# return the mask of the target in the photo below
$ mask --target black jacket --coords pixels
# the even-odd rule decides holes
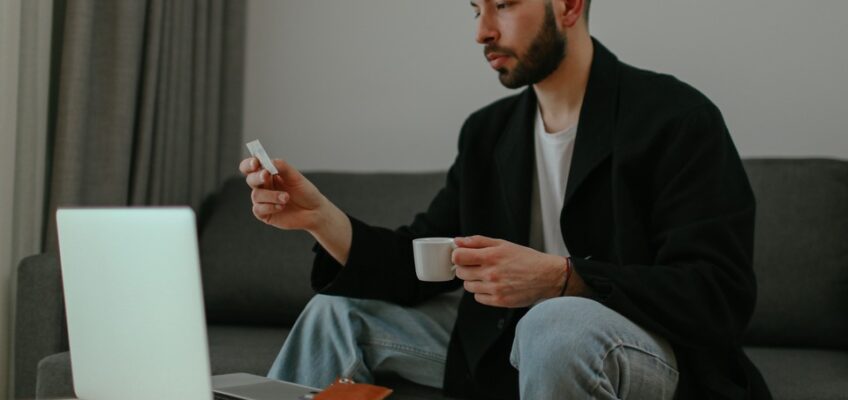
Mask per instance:
[[[561,216],[564,239],[580,276],[599,294],[601,303],[665,338],[673,345],[680,370],[678,398],[770,399],[761,376],[741,350],[740,342],[755,305],[756,291],[752,260],[755,201],[743,167],[718,109],[703,94],[672,77],[626,66],[595,40],[594,57],[577,132],[574,153]],[[447,182],[424,213],[417,215],[411,225],[394,230],[370,226],[352,217],[353,241],[347,265],[343,268],[317,245],[312,285],[322,293],[385,300],[410,306],[441,292],[458,288],[462,282],[426,283],[418,281],[414,271],[411,240],[415,237],[484,235],[528,246],[536,95],[529,88],[522,93],[496,102],[470,115],[460,133],[458,155],[447,176]],[[461,301],[448,352],[444,391],[451,396],[518,399],[517,372],[507,361],[516,324],[527,309],[506,309],[480,305],[467,291]]]

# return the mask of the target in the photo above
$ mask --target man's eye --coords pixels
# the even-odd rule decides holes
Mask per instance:
[[[511,6],[509,2],[504,2],[502,3],[495,3],[495,8],[498,10],[502,10],[507,8]],[[474,19],[476,19],[480,17],[480,11],[475,9],[474,15]]]

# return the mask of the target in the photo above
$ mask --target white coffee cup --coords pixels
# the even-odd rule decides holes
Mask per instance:
[[[457,248],[453,238],[421,238],[413,240],[414,259],[416,272],[419,280],[431,282],[449,281],[454,279],[456,266],[452,262],[452,251]]]

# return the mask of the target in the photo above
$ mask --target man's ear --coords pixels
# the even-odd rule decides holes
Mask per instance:
[[[585,0],[551,0],[558,25],[562,29],[574,27],[584,16],[584,11],[586,4]]]

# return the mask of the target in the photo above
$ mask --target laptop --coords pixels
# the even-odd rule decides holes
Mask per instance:
[[[208,399],[217,398],[249,400],[283,399],[290,400],[309,399],[318,389],[247,374],[211,375],[197,241],[195,216],[190,208],[82,208],[78,209],[61,209],[56,213],[74,388],[79,398],[89,400]]]

